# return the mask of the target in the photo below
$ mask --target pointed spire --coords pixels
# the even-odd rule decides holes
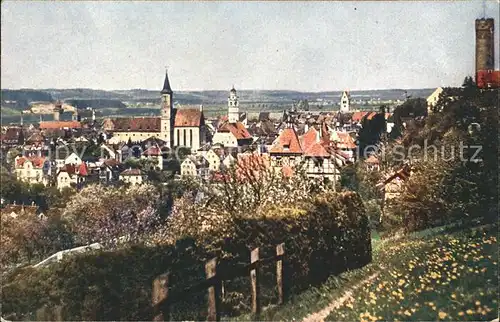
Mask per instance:
[[[168,77],[168,69],[166,69],[166,73],[164,83],[163,88],[161,92],[161,94],[172,94],[173,92],[170,86],[169,80]]]

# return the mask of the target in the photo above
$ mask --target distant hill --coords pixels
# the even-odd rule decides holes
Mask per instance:
[[[124,108],[128,105],[135,107],[139,107],[143,104],[148,106],[160,104],[160,90],[135,89],[110,91],[78,88],[76,89],[52,89],[32,90],[28,89],[18,90],[2,90],[2,106],[17,109],[25,109],[32,101],[53,101],[59,99],[82,108],[89,106],[96,108]],[[242,103],[253,104],[261,103],[272,104],[289,104],[293,101],[306,99],[311,102],[322,101],[339,102],[342,91],[306,92],[283,90],[238,90],[238,94]],[[373,90],[351,91],[351,97],[356,100],[360,99],[387,100],[404,100],[406,96],[426,98],[435,89],[390,89],[388,90]],[[178,91],[174,93],[174,101],[184,105],[197,104],[214,105],[227,104],[228,90],[208,90],[206,91]],[[7,102],[15,101],[14,106],[9,106]]]
[[[17,110],[23,110],[27,108],[31,102],[38,101],[46,101],[50,102],[53,101],[53,97],[48,93],[43,91],[27,89],[17,90],[1,89],[1,103],[2,107],[6,107],[11,108]]]

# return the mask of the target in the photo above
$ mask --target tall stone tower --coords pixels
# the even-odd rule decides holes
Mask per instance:
[[[228,122],[231,123],[235,123],[239,121],[239,102],[236,90],[235,91],[234,85],[233,87],[230,91],[230,95],[228,98]]]
[[[348,113],[350,110],[350,95],[348,91],[344,91],[342,94],[341,98],[340,107],[340,112],[343,113]]]
[[[483,70],[494,70],[495,66],[494,55],[494,19],[490,18],[484,18],[475,20],[476,40],[476,76],[478,71]]]
[[[168,145],[171,149],[173,146],[173,141],[174,137],[173,133],[174,129],[174,125],[173,96],[173,92],[170,85],[168,77],[168,70],[166,73],[163,88],[161,92],[161,113],[160,111],[161,119],[161,127],[160,131],[161,135],[161,139],[167,142]]]

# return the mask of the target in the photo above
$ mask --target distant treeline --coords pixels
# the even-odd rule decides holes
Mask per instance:
[[[96,109],[105,108],[126,108],[126,105],[122,102],[118,100],[104,99],[72,99],[64,101],[68,104],[76,107],[80,109],[85,109],[83,108],[91,107]]]

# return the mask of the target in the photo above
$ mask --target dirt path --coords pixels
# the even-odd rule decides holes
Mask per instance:
[[[363,285],[370,282],[376,278],[385,267],[381,266],[378,272],[374,273],[347,290],[342,297],[331,302],[328,306],[317,312],[311,314],[305,317],[301,322],[315,322],[324,321],[332,311],[340,307],[341,305],[352,297],[352,293]]]

